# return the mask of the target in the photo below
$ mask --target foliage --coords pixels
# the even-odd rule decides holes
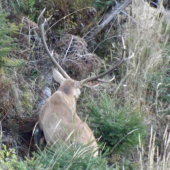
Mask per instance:
[[[22,102],[23,109],[24,107],[26,111],[27,109],[27,112],[31,112],[33,108],[33,95],[31,91],[27,89],[25,89],[24,91],[23,89]]]
[[[0,70],[0,97],[1,95],[0,104],[0,117],[2,120],[3,116],[8,115],[13,106],[13,98],[9,96],[9,92],[11,88],[11,82],[7,79],[6,79],[4,74],[2,70]]]
[[[96,169],[97,170],[106,170],[113,169],[112,167],[108,167],[106,159],[100,156],[98,157],[93,157],[92,155],[87,148],[87,146],[82,146],[74,145],[66,146],[63,142],[62,144],[57,146],[54,150],[54,148],[45,147],[44,151],[39,151],[38,153],[34,153],[34,156],[31,158],[27,158],[23,161],[18,160],[15,151],[10,149],[8,151],[5,145],[3,150],[0,151],[0,164],[2,168],[3,166],[3,170],[12,170],[16,168],[16,169],[21,170],[33,169],[40,170],[44,169],[57,170],[67,170],[65,169],[74,170],[82,170],[80,169],[92,170]]]
[[[36,161],[40,163],[43,167],[45,169],[49,167],[51,168],[49,169],[63,169],[76,170],[85,169],[90,170],[97,169],[95,170],[111,169],[107,166],[107,162],[106,159],[100,156],[98,157],[93,157],[89,150],[88,146],[82,146],[75,144],[69,145],[71,146],[66,146],[66,145],[62,143],[61,145],[57,145],[55,149],[53,148],[44,148],[46,149],[42,152],[39,152],[39,154],[35,154],[35,155],[37,159]]]
[[[138,3],[133,7],[134,15],[132,15],[135,19],[139,21],[135,27],[133,26],[132,21],[127,22],[126,37],[126,43],[128,48],[129,54],[131,57],[124,73],[122,71],[122,77],[127,77],[124,83],[126,86],[124,92],[124,97],[125,105],[129,105],[133,103],[136,107],[140,107],[140,110],[147,115],[152,114],[157,116],[159,111],[162,111],[166,109],[168,103],[163,99],[168,99],[169,94],[168,90],[169,86],[169,45],[168,41],[169,33],[169,24],[165,24],[164,18],[157,20],[158,15],[154,13],[160,11],[150,7],[146,2],[138,1]],[[145,16],[145,11],[141,10],[140,3],[144,5],[148,12]],[[152,19],[153,22],[151,22],[151,17]]]
[[[19,28],[15,25],[11,23],[10,24],[6,18],[7,14],[0,12],[0,65],[1,67],[4,62],[4,58],[14,46],[14,41],[15,39],[10,35],[17,33],[18,29]]]
[[[95,9],[91,7],[91,4],[92,0],[76,0],[72,1],[68,0],[54,0],[48,1],[42,0],[41,6],[43,6],[40,8],[47,8],[47,12],[46,15],[48,16],[52,15],[52,20],[49,24],[53,25],[53,29],[55,29],[55,28],[61,33],[65,33],[65,32],[74,34],[78,35],[82,30],[85,26],[85,25],[89,23],[93,16],[94,18],[95,14]]]
[[[143,140],[146,135],[145,129],[146,131],[145,126],[143,123],[143,118],[139,112],[135,110],[130,107],[123,107],[125,108],[120,107],[119,109],[115,108],[115,107],[112,100],[109,96],[103,95],[100,101],[89,103],[89,109],[88,113],[91,117],[90,121],[95,133],[98,138],[101,137],[100,142],[104,143],[106,145],[105,147],[106,151],[109,148],[110,152],[119,153],[127,153],[132,149],[136,147],[138,143],[138,139],[139,133],[143,142]]]
[[[112,5],[113,3],[113,1],[109,0],[94,0],[92,4],[98,8],[100,8]]]
[[[19,3],[18,10],[22,11],[23,13],[30,17],[30,20],[31,18],[34,22],[35,20],[37,10],[35,6],[36,2],[35,0],[19,0]]]
[[[18,160],[17,155],[14,149],[7,149],[6,145],[3,145],[3,149],[1,150],[0,151],[0,170],[11,170],[15,169],[20,170],[27,170],[23,162]]]
[[[11,1],[6,2],[6,6],[3,7],[4,10],[10,12],[18,14],[22,13],[28,16],[33,20],[35,20],[37,9],[35,6],[37,4],[38,4],[40,3],[34,0],[13,0]]]

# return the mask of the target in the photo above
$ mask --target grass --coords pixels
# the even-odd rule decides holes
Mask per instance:
[[[133,2],[132,7],[132,15],[133,21],[129,19],[122,27],[127,49],[127,58],[125,62],[118,71],[119,75],[119,80],[116,79],[111,85],[104,85],[100,92],[106,91],[110,93],[110,98],[101,99],[99,103],[99,97],[94,99],[98,101],[91,103],[89,115],[89,122],[94,131],[96,137],[101,137],[98,144],[102,143],[101,151],[99,157],[95,158],[90,154],[85,146],[72,145],[66,146],[62,144],[55,149],[49,148],[34,154],[33,158],[27,158],[23,160],[19,159],[17,154],[14,151],[4,147],[0,151],[0,163],[4,169],[55,169],[110,169],[157,170],[169,170],[169,145],[170,141],[169,136],[169,121],[166,117],[170,114],[169,101],[170,96],[169,91],[170,82],[169,57],[170,48],[169,43],[169,26],[164,19],[159,17],[157,11],[143,4],[143,1],[138,0]],[[142,130],[145,124],[149,136],[145,143],[143,141],[144,136]],[[107,42],[104,50],[108,55],[109,51],[114,51],[113,48],[108,49],[108,43]],[[31,77],[38,76],[31,71]],[[104,151],[109,151],[109,154],[103,155]],[[116,48],[116,52],[120,53],[121,49]],[[92,96],[96,92],[90,92]],[[87,106],[83,103],[84,105],[82,110]],[[3,136],[0,132],[0,138]]]
[[[162,24],[165,22],[161,19],[157,19],[156,20],[157,16],[153,17],[153,13],[148,14],[148,19],[146,19],[142,22],[142,18],[146,9],[144,7],[143,11],[139,10],[138,14],[134,14],[138,17],[134,18],[139,21],[134,27],[134,23],[130,22],[129,23],[125,34],[127,42],[128,50],[128,54],[130,58],[126,64],[126,70],[122,76],[122,77],[127,76],[126,83],[126,87],[124,91],[124,98],[126,103],[124,104],[127,105],[132,104],[141,109],[146,114],[152,113],[153,109],[157,109],[156,108],[158,102],[155,96],[157,92],[157,87],[161,88],[163,87],[158,85],[165,82],[162,81],[167,77],[167,73],[169,66],[169,56],[168,58],[169,48],[166,40],[161,43],[159,37],[164,37],[168,36],[166,31],[162,34],[162,30],[169,30],[169,26]],[[151,25],[143,25],[152,21],[153,19],[155,22],[152,27],[148,27]],[[150,15],[152,16],[152,20],[148,20]],[[134,6],[134,7],[137,12],[138,7]],[[170,83],[166,81],[167,85]],[[146,99],[149,97],[149,100]]]
[[[145,151],[144,147],[141,144],[139,139],[139,142],[138,152],[140,168],[142,170],[168,170],[170,167],[170,162],[169,164],[170,156],[169,150],[170,146],[170,138],[168,130],[168,126],[167,126],[164,132],[162,142],[162,146],[160,147],[157,146],[156,141],[156,134],[153,130],[153,127],[151,127],[150,137],[148,151]]]
[[[4,145],[4,150],[0,150],[0,164],[3,169],[10,169],[12,170],[16,168],[17,169],[26,170],[30,169],[43,170],[82,170],[86,169],[87,170],[109,170],[113,169],[111,165],[110,168],[107,164],[107,161],[105,157],[100,155],[97,157],[93,157],[90,151],[88,146],[82,146],[75,144],[65,145],[62,141],[61,144],[52,148],[47,147],[42,151],[37,152],[39,153],[34,153],[34,156],[31,158],[26,158],[25,161],[24,161],[17,159],[17,156],[14,150],[10,150],[8,151]]]

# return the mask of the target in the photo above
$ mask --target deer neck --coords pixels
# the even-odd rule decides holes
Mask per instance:
[[[76,100],[73,94],[68,96],[69,95],[67,95],[63,93],[63,98],[67,106],[71,109],[72,113],[76,113]]]

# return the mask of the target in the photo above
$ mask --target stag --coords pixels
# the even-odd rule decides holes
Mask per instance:
[[[96,76],[87,78],[80,81],[75,80],[70,77],[63,69],[55,59],[52,52],[48,48],[45,38],[45,34],[44,27],[51,17],[44,19],[43,15],[46,9],[44,9],[38,18],[38,24],[41,34],[42,42],[46,51],[52,62],[54,66],[53,72],[53,76],[55,80],[61,85],[56,92],[46,100],[46,102],[42,108],[39,115],[39,128],[43,131],[45,139],[48,145],[52,145],[60,141],[67,143],[68,139],[73,143],[75,142],[80,144],[87,145],[89,144],[92,149],[94,156],[98,156],[98,146],[95,138],[92,131],[89,127],[86,122],[82,121],[76,112],[76,100],[80,94],[80,89],[84,86],[86,86],[88,82],[97,81],[106,75],[111,72],[116,68],[123,63],[125,55],[125,48],[123,38],[122,39],[123,45],[122,56],[119,62],[114,66],[109,69],[103,73]]]

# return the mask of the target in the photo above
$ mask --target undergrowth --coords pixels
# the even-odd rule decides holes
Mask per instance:
[[[113,99],[106,95],[102,95],[100,101],[94,101],[89,103],[88,111],[87,112],[90,116],[90,122],[92,129],[94,129],[95,137],[100,138],[99,142],[103,143],[105,147],[104,150],[109,150],[110,154],[119,154],[123,153],[124,155],[128,155],[129,151],[134,149],[138,144],[138,137],[140,133],[141,139],[143,143],[146,136],[146,130],[145,126],[143,122],[143,117],[141,113],[137,110],[136,110],[131,107],[122,107],[116,108]]]
[[[15,34],[18,32],[18,28],[15,24],[9,23],[7,19],[6,18],[8,14],[6,13],[0,12],[0,65],[1,67],[4,63],[5,65],[5,58],[4,58],[10,51],[15,45],[14,41],[15,39],[10,35]]]
[[[127,20],[122,19],[125,24],[119,23],[124,36],[127,48],[127,57],[122,67],[117,70],[119,79],[115,80],[111,87],[115,87],[118,89],[109,89],[114,99],[104,95],[99,101],[91,101],[88,110],[90,125],[94,131],[95,137],[100,139],[98,143],[102,146],[99,157],[94,158],[90,153],[86,152],[86,147],[76,146],[71,145],[67,147],[62,144],[57,148],[45,148],[45,150],[34,154],[33,158],[20,159],[13,149],[8,149],[4,146],[0,151],[0,168],[5,169],[70,169],[102,169],[127,169],[156,170],[168,169],[169,155],[169,129],[168,125],[170,120],[169,115],[170,111],[169,106],[169,102],[170,94],[169,89],[170,85],[169,54],[170,50],[169,45],[169,33],[170,31],[169,24],[155,13],[151,15],[152,23],[147,8],[140,4],[135,6],[136,1],[133,1],[130,12]],[[96,12],[92,7],[85,10],[80,9],[90,5],[93,0],[83,1],[66,1],[68,0],[58,1],[54,0],[50,1],[42,1],[41,6],[35,10],[36,4],[36,0],[22,1],[13,1],[18,8],[22,9],[22,12],[28,15],[32,20],[36,20],[36,11],[46,6],[49,9],[46,15],[53,14],[52,24],[73,12],[75,13],[62,20],[56,28],[59,33],[72,33],[78,35],[84,26],[89,24],[90,20],[96,16]],[[0,65],[4,64],[4,58],[9,52],[13,46],[14,39],[10,35],[17,32],[16,26],[8,22],[4,13],[0,13]],[[110,54],[110,58],[113,56],[114,48],[118,49],[110,38],[110,45],[108,45],[107,37],[115,35],[113,30],[120,27],[113,27],[114,21],[106,30],[105,39],[102,48],[99,48],[98,54],[101,54],[102,49],[106,54]],[[1,82],[1,87],[0,91],[3,96],[8,96],[8,89],[11,87]],[[109,5],[112,1],[96,1],[99,8],[104,8],[105,5]],[[149,142],[145,140],[147,136],[146,129],[150,124],[152,127]],[[0,109],[2,114],[9,112],[4,107],[4,102]],[[116,154],[120,156],[121,164],[118,160],[111,161]],[[12,108],[11,103],[5,103],[7,109]],[[29,95],[25,94],[23,100],[28,101]],[[100,156],[106,152],[108,157]],[[114,165],[109,168],[108,161]],[[164,127],[166,127],[164,134],[162,132]],[[134,162],[134,166],[128,166]],[[120,100],[121,106],[117,104]],[[30,110],[32,105],[28,105]],[[138,152],[134,152],[137,147]],[[142,3],[145,1],[137,1]],[[128,156],[132,154],[136,156]],[[76,11],[81,10],[81,13]],[[122,16],[119,16],[120,21]],[[154,9],[148,8],[152,11]],[[153,23],[152,27],[149,26]],[[113,32],[109,32],[111,29]],[[106,55],[104,58],[108,58]],[[25,82],[22,84],[25,86]]]
[[[124,83],[126,86],[124,90],[125,105],[130,105],[132,104],[140,108],[143,113],[144,111],[146,115],[151,114],[158,111],[163,103],[165,107],[160,109],[164,109],[167,105],[161,96],[167,98],[169,93],[167,89],[170,83],[169,78],[169,44],[167,40],[168,36],[169,28],[169,24],[165,24],[164,18],[158,20],[156,12],[151,10],[155,9],[150,8],[145,3],[145,7],[143,10],[136,6],[132,6],[136,11],[133,19],[139,20],[134,27],[133,21],[129,21],[126,26],[127,27],[125,33],[128,50],[129,59],[126,65],[125,71],[123,72],[122,77],[127,77]],[[145,10],[148,10],[148,16],[145,15]],[[152,24],[151,18],[153,22]],[[138,11],[136,10],[141,9]],[[139,2],[142,3],[142,1]],[[144,19],[141,18],[144,17]]]
[[[15,150],[7,150],[5,145],[3,150],[0,150],[0,167],[4,169],[1,170],[11,170],[15,169],[22,170],[34,169],[39,170],[43,170],[47,169],[52,170],[85,170],[83,169],[90,170],[110,170],[114,168],[110,167],[107,164],[107,160],[103,156],[93,157],[89,150],[86,146],[82,146],[73,144],[68,146],[63,143],[62,143],[54,148],[45,147],[44,151],[39,151],[38,153],[34,153],[32,158],[25,158],[25,160],[18,159]]]

